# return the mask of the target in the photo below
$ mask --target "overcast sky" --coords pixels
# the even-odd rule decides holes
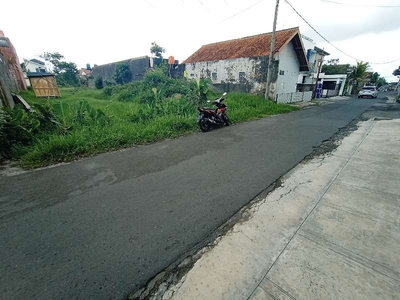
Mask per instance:
[[[111,1],[71,0],[6,0],[1,4],[0,28],[13,43],[20,58],[32,58],[44,52],[59,52],[65,56],[68,61],[74,61],[79,67],[85,67],[86,63],[95,64],[102,64],[150,54],[149,49],[153,41],[167,49],[165,56],[173,55],[176,59],[183,61],[204,44],[268,32],[272,32],[275,0],[115,0]],[[328,58],[339,58],[341,63],[355,64],[357,59],[374,63],[380,63],[399,59],[389,64],[371,64],[372,70],[378,72],[390,81],[397,80],[391,74],[400,64],[399,40],[400,36],[400,0],[328,0],[336,3],[319,0],[289,0],[295,9],[320,33],[335,46],[354,58],[349,57],[335,49],[315,33],[290,7],[284,0],[280,0],[277,29],[281,29],[299,26],[300,32],[313,40],[319,46],[331,54]],[[372,6],[399,6],[398,7],[382,8]]]

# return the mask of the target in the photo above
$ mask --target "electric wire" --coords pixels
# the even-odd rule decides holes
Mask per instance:
[[[210,11],[201,0],[198,0],[204,8],[208,11]]]
[[[322,0],[320,1],[324,2],[341,5],[354,6],[360,7],[377,8],[400,8],[400,6],[398,5],[377,5],[359,4],[347,3],[335,1],[329,0]]]
[[[229,17],[223,20],[222,21],[222,22],[226,22],[225,21],[234,17],[252,8],[262,2],[266,0],[261,0],[256,3],[246,8],[239,12],[234,14],[235,15],[232,15]]]
[[[365,60],[361,60],[345,52],[334,45],[327,39],[321,34],[304,18],[293,6],[288,0],[285,0],[285,1],[301,19],[315,32],[325,41],[334,48],[345,55],[357,61],[363,61]],[[398,58],[396,59],[391,61],[383,62],[369,62],[369,64],[387,64],[395,62],[400,60],[400,58]]]

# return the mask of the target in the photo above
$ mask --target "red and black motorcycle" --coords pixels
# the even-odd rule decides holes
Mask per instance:
[[[223,97],[228,94],[225,92],[222,97],[218,98],[211,103],[217,107],[216,109],[202,107],[198,107],[199,114],[197,120],[199,126],[202,132],[208,132],[211,128],[224,125],[227,126],[229,125],[229,120],[227,114],[227,106],[222,102],[225,98]],[[210,100],[206,102],[211,102]]]

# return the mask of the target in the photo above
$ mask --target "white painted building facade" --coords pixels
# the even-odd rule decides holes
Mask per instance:
[[[324,73],[320,73],[318,78],[318,82],[325,86],[322,91],[322,97],[337,96],[342,96],[345,91],[344,89],[347,77],[347,74],[343,74],[327,75]],[[304,85],[309,86],[310,90],[314,90],[318,74],[316,73],[308,74],[310,73],[301,73],[298,78],[298,85]],[[334,84],[335,88],[334,90],[329,90],[327,87],[328,83]]]
[[[275,94],[279,94],[292,93],[296,92],[297,82],[299,74],[300,64],[296,54],[291,43],[287,44],[275,57],[279,62],[278,69],[278,77],[276,83],[276,88]]]
[[[247,92],[261,94],[265,93],[267,72],[268,70],[269,44],[271,40],[271,33],[258,35],[201,46],[202,47],[185,61],[185,73],[188,78],[205,78],[210,80],[215,86],[227,84],[227,88],[234,90],[238,87],[244,86]],[[276,32],[276,45],[272,70],[270,93],[269,98],[276,100],[278,94],[296,93],[297,81],[300,72],[309,70],[308,64],[303,45],[300,37],[298,27]]]
[[[258,73],[257,70],[260,69],[261,60],[257,58],[239,58],[233,59],[188,63],[185,66],[188,76],[192,79],[200,77],[201,78],[206,78],[210,80],[212,84],[235,83],[251,83],[251,92],[255,93],[264,87],[265,90],[265,84],[263,85],[257,82]]]
[[[212,61],[186,63],[186,71],[189,78],[193,79],[198,77],[210,79],[212,84],[231,83],[248,83],[251,87],[250,93],[259,93],[265,90],[265,82],[260,82],[261,72],[266,71],[262,66],[262,58],[258,57],[252,57],[248,58],[241,58]],[[277,53],[274,58],[278,64],[277,79],[270,84],[274,99],[277,94],[284,93],[291,93],[296,92],[297,81],[299,76],[300,64],[291,41]]]
[[[44,62],[41,62],[33,60],[28,60],[24,59],[25,66],[26,72],[30,72],[34,73],[39,72],[46,73],[47,71],[47,69]]]

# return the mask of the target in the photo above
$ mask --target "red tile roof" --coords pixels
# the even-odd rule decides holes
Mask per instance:
[[[83,72],[86,76],[91,75],[92,71],[93,70],[89,70],[85,68],[81,68],[80,71],[80,75],[83,75]]]
[[[272,32],[263,34],[215,43],[202,46],[201,48],[183,62],[184,63],[188,63],[204,61],[212,61],[238,58],[262,56],[269,56],[270,51]],[[299,33],[299,27],[289,29],[276,31],[275,52],[277,52],[285,45],[292,40],[295,35]]]

